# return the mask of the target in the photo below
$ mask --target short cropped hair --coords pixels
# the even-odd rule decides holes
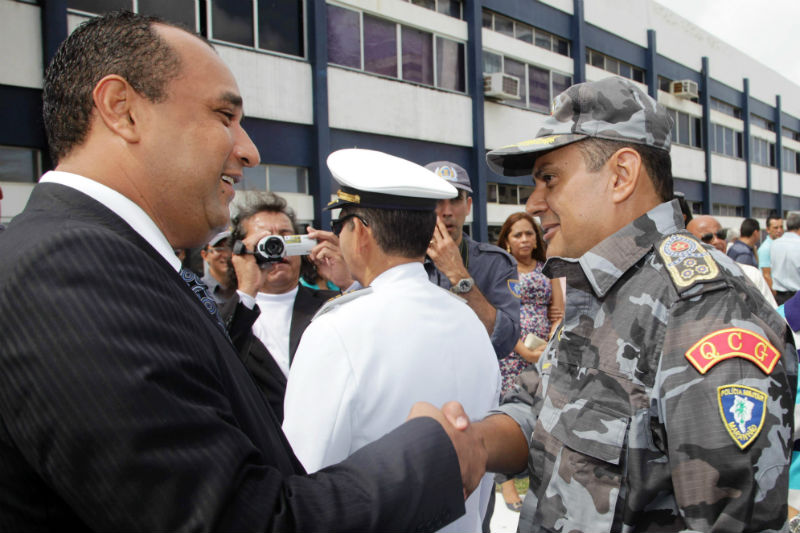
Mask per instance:
[[[788,231],[797,231],[800,227],[800,213],[796,212],[792,212],[787,216],[786,223],[786,227]]]
[[[541,229],[532,216],[525,212],[518,212],[510,214],[501,228],[497,243],[497,246],[510,252],[508,239],[512,226],[520,220],[526,220],[531,223],[534,230],[536,242],[536,247],[531,252],[531,257],[537,261],[542,262],[546,261],[546,245],[544,241]]]
[[[662,202],[673,200],[673,180],[671,170],[671,159],[668,151],[641,144],[595,138],[589,138],[576,143],[583,156],[587,169],[591,172],[597,172],[615,152],[622,148],[630,148],[638,152],[642,158],[643,164]]]
[[[285,214],[290,221],[293,233],[297,233],[296,217],[294,211],[288,204],[284,198],[270,191],[249,191],[243,194],[243,199],[237,202],[233,208],[236,213],[231,220],[233,226],[230,239],[232,243],[238,240],[242,240],[247,237],[247,233],[244,227],[246,221],[257,214],[263,212]]]
[[[43,95],[43,119],[52,159],[56,163],[84,142],[89,131],[91,114],[94,107],[92,93],[97,83],[107,75],[116,74],[124,78],[136,92],[153,102],[163,101],[168,83],[181,73],[180,57],[158,34],[152,26],[158,24],[176,27],[189,31],[177,24],[166,22],[160,18],[138,15],[123,10],[88,20],[79,26],[60,46],[45,73]]]
[[[756,219],[750,218],[746,218],[742,223],[740,227],[740,233],[741,237],[747,238],[752,236],[754,232],[760,229],[759,223]]]
[[[435,211],[422,211],[391,209],[382,209],[347,206],[342,209],[340,217],[352,214],[357,214],[366,220],[379,247],[384,253],[408,258],[417,258],[425,255],[436,225],[436,216]],[[352,219],[346,222],[352,227],[354,223]]]

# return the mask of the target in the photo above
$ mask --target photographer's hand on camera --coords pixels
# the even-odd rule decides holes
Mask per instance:
[[[272,265],[267,265],[263,268],[257,264],[255,256],[251,253],[239,254],[234,253],[231,260],[236,273],[238,283],[237,290],[254,297],[264,282]],[[270,233],[256,233],[245,238],[243,242],[245,249],[249,252],[253,251],[258,241]]]
[[[350,287],[354,281],[345,262],[339,247],[339,240],[332,232],[315,229],[309,226],[307,229],[308,235],[313,239],[317,240],[317,244],[310,253],[309,258],[316,266],[319,273],[332,282],[343,291]]]

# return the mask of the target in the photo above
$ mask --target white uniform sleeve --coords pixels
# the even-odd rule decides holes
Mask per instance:
[[[338,463],[350,455],[351,449],[356,382],[346,349],[338,334],[325,317],[321,317],[307,328],[302,337],[290,370],[284,404],[284,416],[283,429],[297,457],[310,474],[330,465]]]

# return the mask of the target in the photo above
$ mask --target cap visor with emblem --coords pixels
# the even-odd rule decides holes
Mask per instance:
[[[671,138],[672,119],[664,108],[643,91],[637,84],[624,78],[610,77],[602,80],[573,85],[557,96],[553,103],[551,116],[543,117],[532,129],[537,131],[534,138],[490,151],[486,156],[489,167],[498,174],[515,177],[531,175],[536,158],[546,152],[589,138],[594,138],[641,144],[669,151]]]
[[[378,151],[359,149],[343,149],[330,154],[327,160],[327,164],[334,178],[341,186],[337,193],[337,199],[328,204],[327,210],[339,208],[351,205],[368,208],[414,210],[434,210],[439,200],[457,197],[457,190],[449,183],[441,179],[432,172],[413,162]]]

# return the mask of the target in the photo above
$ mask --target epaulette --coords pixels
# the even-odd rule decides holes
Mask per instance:
[[[370,294],[374,290],[370,287],[364,288],[341,294],[327,300],[316,313],[312,319],[312,321],[323,315],[336,307],[365,295]]]
[[[693,235],[685,233],[678,233],[665,236],[657,246],[657,251],[664,264],[677,292],[682,295],[699,282],[705,283],[724,279],[718,265],[709,252]]]

